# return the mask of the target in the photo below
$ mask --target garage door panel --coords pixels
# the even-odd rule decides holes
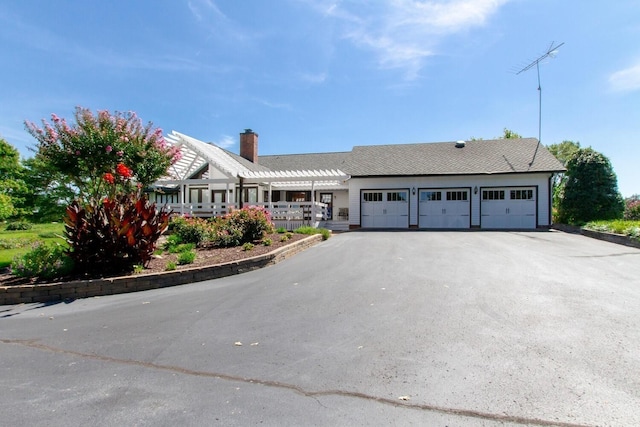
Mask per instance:
[[[361,199],[361,226],[364,228],[408,228],[409,224],[408,189],[386,189],[384,190],[366,190],[362,192]]]
[[[505,187],[501,188],[496,188],[482,189],[481,194],[481,228],[504,229],[535,229],[537,225],[536,209],[537,211],[536,192],[536,187]]]
[[[470,190],[466,188],[440,189],[423,189],[419,190],[419,204],[418,208],[419,212],[418,226],[421,228],[456,228],[458,229],[470,227]]]

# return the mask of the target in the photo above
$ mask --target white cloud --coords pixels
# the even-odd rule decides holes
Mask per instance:
[[[306,82],[315,84],[319,84],[325,82],[327,78],[327,74],[323,72],[324,73],[304,73],[300,74],[300,79]]]
[[[614,90],[621,91],[626,91],[624,92],[639,90],[640,88],[640,63],[633,66],[613,73],[609,78],[609,83]]]
[[[221,148],[225,149],[233,146],[236,142],[236,140],[232,137],[227,135],[223,135],[221,139],[217,141],[214,141],[214,144]]]
[[[412,80],[418,77],[426,59],[435,54],[439,45],[449,36],[464,32],[486,25],[488,21],[508,0],[391,0],[384,2],[365,3],[357,0],[347,0],[316,3],[306,3],[312,6],[326,17],[335,19],[343,25],[343,37],[362,48],[375,52],[380,68],[404,69],[405,79]]]

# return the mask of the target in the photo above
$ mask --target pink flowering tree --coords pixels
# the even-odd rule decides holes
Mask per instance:
[[[30,122],[25,123],[28,131],[38,142],[36,157],[47,164],[50,170],[68,177],[78,191],[77,198],[66,208],[65,233],[70,249],[67,253],[74,262],[76,271],[92,275],[99,275],[130,270],[136,265],[147,265],[155,249],[157,240],[168,225],[170,212],[163,208],[157,209],[154,203],[150,203],[142,189],[167,173],[169,167],[180,159],[180,151],[166,143],[161,129],[153,127],[151,123],[144,125],[134,112],[112,114],[107,111],[99,111],[95,116],[90,110],[78,107],[75,112],[75,123],[70,124],[53,113],[50,122],[43,120],[41,128]]]
[[[134,112],[120,113],[111,113],[105,110],[99,111],[95,114],[89,109],[77,107],[74,114],[75,123],[70,124],[64,119],[52,114],[50,122],[43,119],[41,127],[29,121],[25,122],[27,130],[38,142],[36,156],[45,162],[53,170],[69,177],[78,191],[78,195],[81,200],[104,197],[112,193],[116,184],[118,190],[127,192],[139,187],[146,187],[165,174],[170,166],[180,158],[180,151],[175,147],[169,146],[164,139],[162,129],[153,127],[151,122],[145,125]]]

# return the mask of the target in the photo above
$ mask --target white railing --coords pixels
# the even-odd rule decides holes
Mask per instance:
[[[270,212],[271,217],[276,227],[282,227],[288,230],[293,230],[301,226],[308,226],[317,227],[320,221],[326,220],[327,214],[327,205],[319,202],[275,202],[273,203],[245,203],[244,206],[259,206],[263,207]],[[222,216],[238,208],[235,204],[215,203],[168,203],[165,205],[173,210],[173,214],[207,218]]]

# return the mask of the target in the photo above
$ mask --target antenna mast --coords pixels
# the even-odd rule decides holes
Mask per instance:
[[[546,52],[542,55],[515,73],[518,75],[534,67],[535,66],[537,70],[537,74],[539,97],[539,134],[538,143],[542,142],[541,141],[541,131],[542,109],[542,89],[540,79],[540,75],[539,66],[540,62],[548,58],[553,58],[557,53],[557,49],[564,45],[564,42],[558,44],[554,46],[555,42],[552,42]]]

